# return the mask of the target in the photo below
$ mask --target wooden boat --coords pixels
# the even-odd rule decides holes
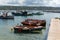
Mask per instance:
[[[41,30],[42,30],[42,26],[17,26],[15,27],[14,28],[14,32],[17,33],[28,33],[37,32]]]
[[[12,12],[12,15],[17,16],[32,16],[32,14],[28,14],[27,11],[23,11],[25,12],[19,12],[21,13],[16,12],[18,13]]]
[[[28,33],[26,32],[30,33],[28,32],[32,33],[30,32],[36,32],[42,30],[45,25],[46,25],[46,21],[45,20],[41,20],[29,19],[24,20],[26,21],[20,22],[24,25],[20,26],[22,25],[16,25],[14,28],[14,32],[19,32],[22,33],[20,32],[26,33],[24,32]]]
[[[0,19],[14,19],[14,17],[13,16],[9,16],[3,17],[5,16],[0,16]]]
[[[43,13],[38,12],[36,13],[31,13],[34,15],[43,15]]]
[[[27,25],[32,26],[30,25],[35,26],[45,26],[46,25],[46,21],[44,20],[40,20],[28,19],[24,20],[26,21],[20,22],[24,25]]]
[[[8,16],[7,13],[4,13],[4,14],[0,16],[0,19],[14,19],[14,16]]]

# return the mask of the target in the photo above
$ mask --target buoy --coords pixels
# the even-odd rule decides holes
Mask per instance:
[[[11,27],[11,32],[14,31],[13,27]]]

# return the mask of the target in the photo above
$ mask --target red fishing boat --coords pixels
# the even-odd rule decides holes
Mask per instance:
[[[46,21],[44,20],[39,20],[29,19],[24,20],[26,21],[20,22],[24,25],[35,26],[45,26],[46,25]]]
[[[19,33],[23,32],[27,33],[25,32],[35,32],[40,31],[43,27],[44,26],[46,25],[46,21],[44,20],[40,20],[28,19],[24,20],[26,21],[20,22],[24,25],[20,26],[22,25],[16,25],[16,27],[14,27],[14,32],[19,32]]]
[[[36,32],[41,30],[42,28],[42,26],[18,26],[14,27],[14,32],[17,33],[15,32],[23,33],[21,32],[26,33],[30,33],[28,32],[32,33],[30,32]]]

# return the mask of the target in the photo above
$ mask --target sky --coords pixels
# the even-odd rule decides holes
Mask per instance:
[[[60,0],[0,0],[0,6],[8,5],[9,6],[56,6],[60,7],[59,4],[60,6]]]

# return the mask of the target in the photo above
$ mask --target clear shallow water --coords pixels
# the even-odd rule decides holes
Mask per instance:
[[[12,20],[4,20],[0,19],[0,40],[45,40],[47,38],[47,34],[49,29],[48,30],[51,18],[60,17],[60,14],[58,13],[54,13],[56,14],[52,13],[44,12],[44,15],[39,15],[29,16],[25,17],[27,16],[17,16],[13,17],[16,19]],[[20,25],[20,22],[28,18],[37,19],[45,19],[47,23],[46,25],[46,29],[43,29],[40,34],[15,34],[13,31],[12,33],[10,29],[12,28],[10,27],[14,27],[18,22]]]

